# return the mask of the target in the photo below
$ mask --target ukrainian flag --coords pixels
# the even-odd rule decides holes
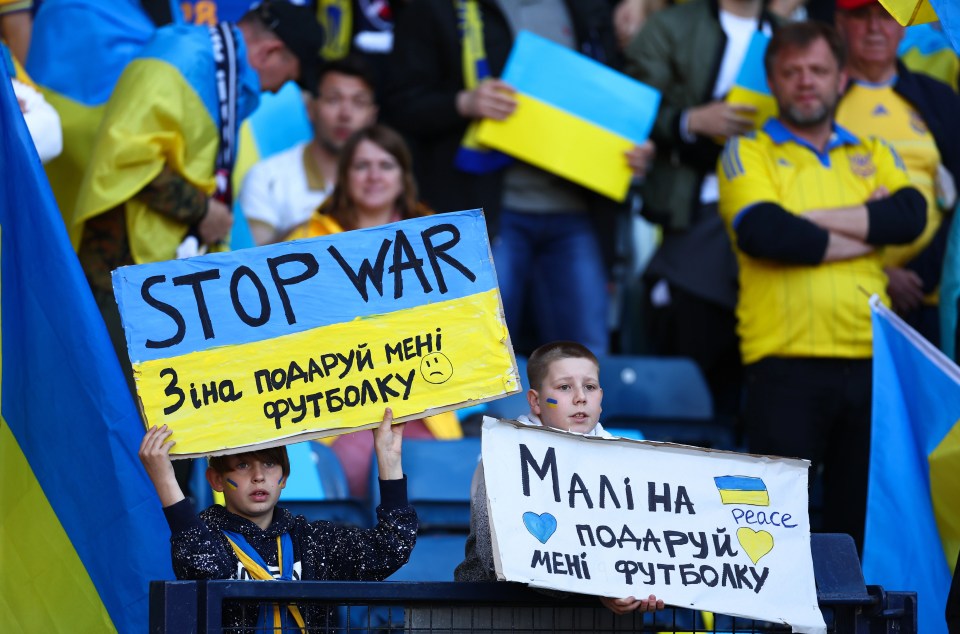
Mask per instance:
[[[4,176],[0,185],[0,508],[0,632],[142,632],[147,628],[149,579],[172,578],[167,529],[156,495],[135,454],[144,429],[128,392],[101,318],[66,235],[39,160],[13,94],[6,67],[0,63],[0,170]]]
[[[949,37],[955,50],[960,51],[960,6],[953,0],[878,0],[900,24],[905,26],[940,21],[944,31]]]
[[[876,296],[871,299],[873,330],[873,421],[863,569],[866,582],[891,589],[916,590],[919,596],[919,632],[947,633],[944,612],[952,571],[960,546],[960,388],[960,369],[882,304]]]
[[[960,76],[960,58],[953,49],[948,37],[944,32],[930,24],[919,24],[907,28],[898,48],[898,56],[911,71],[926,74],[949,85],[956,91],[958,90],[958,76]]]
[[[79,242],[79,228],[73,225],[74,205],[105,105],[122,71],[152,36],[157,28],[137,0],[44,0],[36,14],[27,65],[27,72],[40,87],[47,101],[59,112],[63,128],[64,152],[45,166],[58,205],[76,246]],[[178,1],[170,0],[171,10],[175,22],[181,22]]]
[[[521,31],[517,37],[501,78],[516,89],[517,109],[504,121],[483,119],[478,129],[477,141],[483,145],[496,149],[616,200],[625,200],[632,177],[624,153],[647,140],[659,107],[661,93],[585,56],[527,31]]]
[[[765,484],[761,478],[745,476],[722,476],[713,478],[721,497],[722,504],[735,504],[765,506],[769,506],[769,495]]]
[[[770,91],[767,83],[763,60],[770,37],[761,31],[755,31],[752,37],[735,81],[726,97],[726,101],[731,104],[753,106],[756,110],[754,117],[755,126],[759,128],[770,118],[776,116],[778,112],[778,106]]]

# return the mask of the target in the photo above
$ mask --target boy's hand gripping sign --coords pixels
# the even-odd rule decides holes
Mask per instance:
[[[519,390],[516,364],[503,318],[482,212],[478,210],[425,217],[336,235],[214,255],[126,267],[114,271],[113,280],[146,426],[166,424],[174,430],[174,458],[267,447],[374,426],[390,406],[398,422],[496,398]]]
[[[814,579],[807,508],[807,461],[713,451],[684,446],[585,436],[484,418],[482,453],[496,568],[500,578],[546,588],[612,597],[645,597],[652,593],[669,604],[791,625],[795,632],[825,633],[826,629],[818,604]]]

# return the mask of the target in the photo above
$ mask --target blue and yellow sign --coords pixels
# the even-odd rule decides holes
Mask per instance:
[[[399,422],[501,397],[519,390],[516,364],[503,317],[482,211],[476,210],[419,218],[368,229],[228,253],[120,268],[114,272],[114,290],[120,309],[144,417],[148,426],[166,424],[175,430],[175,455],[183,457],[280,444],[341,433],[377,423],[388,405]]]

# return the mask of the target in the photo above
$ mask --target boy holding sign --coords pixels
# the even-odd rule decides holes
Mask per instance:
[[[603,393],[599,383],[599,362],[594,354],[584,346],[575,342],[557,341],[540,346],[530,356],[527,366],[529,414],[520,416],[517,421],[534,426],[544,426],[573,433],[609,438],[613,436],[605,431],[599,421]],[[496,580],[484,475],[482,462],[475,471],[471,503],[471,529],[465,547],[465,560],[455,569],[455,580],[460,581],[477,581]],[[624,614],[638,609],[642,612],[653,611],[663,608],[664,603],[651,594],[648,599],[636,599],[632,596],[620,599],[601,597],[600,602],[616,614]]]
[[[342,527],[325,521],[310,522],[276,505],[291,471],[286,449],[281,447],[211,458],[206,477],[212,488],[224,494],[226,508],[214,505],[196,516],[177,483],[169,454],[176,441],[168,440],[173,432],[165,426],[149,428],[142,442],[139,455],[157,491],[170,527],[174,571],[178,579],[341,580],[383,580],[406,563],[415,544],[418,522],[415,510],[408,504],[401,460],[403,424],[392,426],[393,412],[387,407],[381,425],[373,432],[380,476],[381,504],[377,509],[378,525],[368,530]],[[227,627],[261,628],[271,631],[276,627],[324,627],[328,620],[327,607],[312,605],[301,610],[295,605],[262,605],[259,614],[229,603],[225,608],[224,623]]]

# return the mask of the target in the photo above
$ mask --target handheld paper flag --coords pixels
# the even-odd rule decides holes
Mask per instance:
[[[755,31],[749,44],[745,57],[733,86],[727,94],[726,101],[731,104],[739,104],[751,106],[757,109],[754,117],[755,127],[759,128],[771,117],[775,117],[778,112],[778,106],[769,89],[766,78],[763,62],[765,51],[770,38],[761,31]]]
[[[647,139],[659,107],[660,93],[583,55],[523,30],[517,37],[501,79],[516,89],[517,110],[504,121],[483,120],[478,130],[478,141],[619,201],[626,199],[631,177],[624,153]]]

